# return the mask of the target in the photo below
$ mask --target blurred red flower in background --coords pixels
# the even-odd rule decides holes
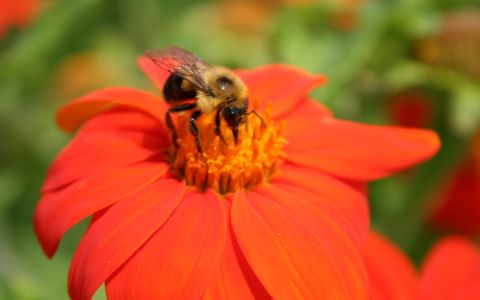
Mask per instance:
[[[423,263],[420,284],[420,300],[448,300],[452,299],[459,300],[475,300],[480,299],[480,249],[471,242],[466,239],[458,237],[450,237],[442,240],[432,249]]]
[[[431,127],[435,111],[435,108],[429,97],[419,90],[411,89],[402,91],[390,97],[387,108],[388,114],[394,123],[401,126],[412,127],[419,127],[426,128]]]
[[[398,300],[405,299],[434,300],[475,300],[480,299],[480,249],[468,240],[457,237],[444,238],[432,248],[423,263],[421,274],[418,275],[409,259],[395,245],[376,233],[370,233],[363,251],[363,256],[369,277],[371,300],[380,299]]]
[[[15,26],[22,27],[28,25],[32,20],[39,7],[39,0],[0,0],[0,39],[4,37],[10,28]]]
[[[74,256],[69,275],[69,291],[72,299],[89,299],[104,281],[110,299],[140,298],[153,299],[249,299],[253,298],[298,299],[368,299],[367,279],[359,247],[366,240],[369,224],[367,204],[364,194],[353,187],[350,182],[364,182],[383,177],[431,157],[439,148],[438,137],[431,131],[367,125],[334,119],[328,110],[308,98],[307,92],[325,79],[287,66],[275,65],[251,71],[238,72],[249,88],[249,98],[265,119],[264,127],[253,114],[247,119],[250,129],[242,128],[237,146],[225,146],[214,136],[211,117],[207,114],[199,126],[209,166],[207,171],[186,126],[186,116],[177,116],[179,149],[175,150],[163,121],[167,107],[162,99],[145,92],[128,88],[114,88],[97,91],[75,100],[61,109],[57,116],[58,125],[69,132],[81,126],[74,140],[58,156],[49,170],[35,214],[36,233],[47,256],[53,256],[64,233],[81,220],[93,214],[93,219]],[[168,74],[143,58],[140,64],[157,85],[162,88]],[[221,127],[227,137],[230,131]]]
[[[431,218],[431,223],[436,227],[443,230],[447,230],[470,235],[480,235],[480,131],[473,140],[473,144],[467,156],[454,170],[442,186],[443,188],[435,199],[433,211]]]

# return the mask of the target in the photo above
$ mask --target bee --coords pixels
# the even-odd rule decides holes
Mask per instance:
[[[236,145],[237,144],[239,128],[241,124],[245,122],[247,114],[254,113],[263,121],[259,114],[254,110],[248,112],[248,90],[244,82],[230,69],[220,66],[212,66],[188,51],[177,47],[168,47],[161,50],[150,50],[145,54],[157,65],[170,73],[163,88],[163,97],[171,106],[166,113],[166,125],[172,133],[173,145],[178,148],[176,130],[172,120],[171,114],[191,110],[193,111],[188,121],[189,131],[194,137],[198,152],[203,153],[199,132],[196,122],[202,114],[215,113],[215,132],[226,145],[225,140],[220,131],[222,117],[231,131]]]

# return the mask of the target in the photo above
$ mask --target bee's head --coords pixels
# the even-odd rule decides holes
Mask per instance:
[[[222,111],[222,115],[225,120],[227,124],[231,130],[235,140],[235,143],[237,143],[238,135],[238,130],[240,126],[244,121],[247,114],[248,103],[248,99],[244,99],[244,100],[240,106],[231,105],[224,107]]]

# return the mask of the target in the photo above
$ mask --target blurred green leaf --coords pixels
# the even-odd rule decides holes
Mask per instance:
[[[479,127],[480,129],[480,85],[460,85],[457,89],[452,98],[452,110],[451,117],[452,127],[459,135],[468,136],[472,136]]]

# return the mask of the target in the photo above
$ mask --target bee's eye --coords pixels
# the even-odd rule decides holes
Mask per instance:
[[[227,106],[229,107],[225,107],[225,108],[223,111],[224,117],[227,119],[232,119],[237,118],[237,116],[241,114],[241,110],[236,107],[232,106]]]
[[[232,127],[238,127],[240,123],[241,123],[246,112],[246,107],[245,107],[228,106],[223,109],[222,114],[223,112],[223,116],[228,124]]]
[[[216,81],[218,85],[218,86],[222,91],[226,91],[232,88],[233,84],[233,81],[229,78],[225,76],[220,76]]]

